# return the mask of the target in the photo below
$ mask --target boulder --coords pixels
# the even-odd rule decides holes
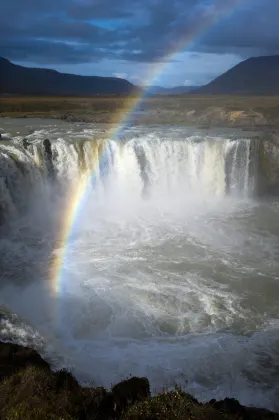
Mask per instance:
[[[80,386],[78,382],[70,372],[65,369],[63,369],[52,374],[55,380],[55,387],[57,391],[62,390],[66,390],[70,392],[77,392],[80,390]]]
[[[23,148],[27,150],[29,148],[27,147],[31,145],[31,144],[25,137],[22,141]]]
[[[144,377],[138,378],[140,377],[134,377],[123,381],[116,385],[112,387],[111,392],[114,401],[115,407],[116,415],[118,415],[125,411],[128,406],[140,401],[142,401],[150,396],[150,385],[148,379]]]
[[[236,415],[237,418],[245,418],[245,411],[244,407],[240,405],[240,404],[237,400],[228,398],[225,398],[225,399],[221,401],[211,400],[208,404],[214,406],[215,409],[223,413],[228,413]]]
[[[52,154],[51,143],[49,139],[44,139],[43,141],[43,145],[45,153],[49,160],[53,159],[52,158]]]
[[[29,348],[14,344],[10,343],[4,343],[0,342],[0,380],[15,373],[20,370],[30,365],[42,368],[50,371],[49,364],[45,361],[42,358],[36,351]]]

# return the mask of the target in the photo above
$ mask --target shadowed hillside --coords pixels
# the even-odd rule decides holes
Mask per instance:
[[[229,95],[233,94],[246,95],[275,95],[279,93],[279,56],[265,56],[261,57],[251,58],[242,62],[215,79],[207,85],[202,87],[191,93],[204,94]]]
[[[138,89],[132,84],[126,80],[118,78],[91,76],[82,76],[57,72],[57,71],[48,69],[28,68],[14,64],[0,56],[0,94],[19,94],[42,95],[68,95],[87,96],[99,94],[105,95],[110,94],[124,95],[132,93]]]

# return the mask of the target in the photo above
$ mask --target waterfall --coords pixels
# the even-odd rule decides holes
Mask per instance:
[[[170,140],[142,137],[138,137],[123,141],[101,140],[67,142],[62,140],[27,143],[13,143],[0,146],[0,207],[1,219],[16,216],[27,210],[31,202],[38,200],[51,201],[54,187],[58,186],[62,195],[70,186],[74,186],[78,179],[85,172],[93,174],[92,181],[94,185],[100,183],[116,193],[125,190],[129,198],[156,195],[164,197],[195,195],[222,196],[226,194],[236,196],[249,196],[255,187],[255,178],[256,166],[251,163],[257,159],[253,155],[258,148],[252,146],[252,140],[246,139],[233,140],[218,138],[204,138],[189,137],[184,140]]]

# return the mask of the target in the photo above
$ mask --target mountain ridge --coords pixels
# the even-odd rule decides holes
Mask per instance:
[[[67,73],[62,73],[52,69],[24,67],[13,63],[3,57],[0,57],[0,94],[60,95],[76,95],[78,96],[110,94],[121,94],[125,95],[130,94],[139,90],[139,88],[128,81],[127,80],[115,77],[89,76],[84,76]]]
[[[279,55],[268,56],[252,57],[239,63],[224,73],[220,75],[206,85],[200,87],[194,86],[178,86],[171,88],[167,88],[159,86],[151,86],[139,87],[124,79],[114,77],[92,76],[85,76],[67,73],[62,73],[52,69],[26,67],[12,63],[4,57],[0,57],[0,94],[16,94],[62,96],[123,95],[129,95],[135,93],[139,93],[143,90],[147,90],[148,96],[159,95],[178,95],[182,94],[217,95],[260,95],[279,95]]]
[[[229,95],[275,95],[279,94],[279,55],[252,57],[241,62],[216,78],[206,85],[201,87],[198,89],[191,92],[191,94]]]

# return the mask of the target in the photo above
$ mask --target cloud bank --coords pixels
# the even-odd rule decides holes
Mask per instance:
[[[84,65],[84,74],[90,66],[106,74],[111,64],[110,74],[124,73],[135,79],[144,73],[140,69],[153,63],[171,59],[178,61],[177,55],[171,56],[170,52],[184,50],[188,53],[185,65],[190,62],[200,62],[200,58],[206,55],[232,55],[234,60],[224,59],[224,63],[251,56],[279,54],[279,2],[275,0],[172,0],[119,0],[115,3],[110,0],[50,0],[42,2],[35,0],[8,0],[0,3],[0,55],[17,62],[33,63],[37,66],[51,66],[57,68],[61,66]],[[181,79],[190,79],[185,68],[185,73]],[[207,78],[212,77],[207,73]]]

